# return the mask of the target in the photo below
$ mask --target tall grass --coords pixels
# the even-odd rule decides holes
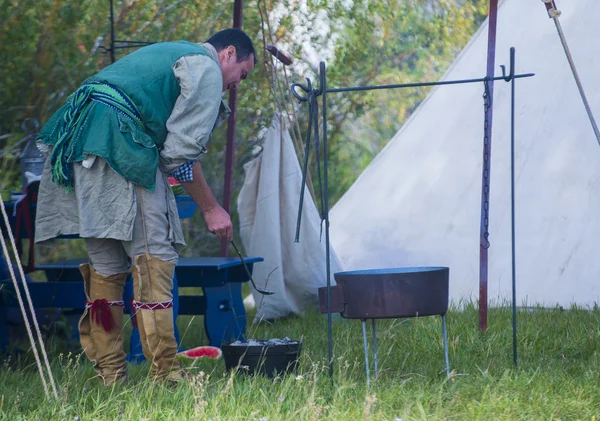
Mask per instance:
[[[277,322],[275,326],[248,326],[254,337],[287,337],[304,340],[298,373],[270,379],[226,372],[223,361],[202,361],[190,370],[193,374],[186,383],[174,388],[148,381],[148,364],[130,365],[128,384],[107,389],[99,385],[90,364],[81,355],[52,352],[54,373],[59,387],[60,402],[46,401],[35,366],[26,358],[5,361],[0,371],[0,419],[13,420],[333,420],[592,420],[600,418],[599,359],[600,341],[600,311],[579,309],[531,309],[519,311],[519,367],[515,368],[512,361],[512,337],[510,308],[490,309],[488,332],[478,332],[478,313],[475,306],[469,305],[462,310],[451,309],[447,317],[450,349],[451,378],[446,378],[441,335],[441,324],[438,317],[378,321],[379,378],[367,389],[360,321],[338,319],[334,325],[334,376],[329,378],[326,317],[314,313]],[[190,347],[205,343],[201,318],[181,317],[179,322],[183,346]]]

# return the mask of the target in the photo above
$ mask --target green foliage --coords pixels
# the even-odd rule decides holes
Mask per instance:
[[[328,64],[328,87],[340,87],[394,84],[438,80],[484,19],[487,12],[487,1],[477,0],[458,2],[451,0],[384,0],[373,2],[364,0],[353,2],[350,8],[343,7],[347,2],[334,1],[314,3],[327,9],[337,23],[336,27],[340,28],[334,48],[333,59]],[[329,95],[328,102],[331,149],[330,156],[332,167],[330,190],[333,204],[349,188],[356,178],[387,142],[398,130],[428,93],[428,89],[381,90]]]

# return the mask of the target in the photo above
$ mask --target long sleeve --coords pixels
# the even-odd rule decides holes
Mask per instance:
[[[196,161],[206,150],[206,146],[218,116],[221,105],[222,89],[222,76],[219,65],[209,57],[201,55],[181,57],[172,68],[181,89],[180,95],[166,124],[168,132],[163,149],[160,154],[160,169],[168,175],[174,172],[181,166],[191,161]]]

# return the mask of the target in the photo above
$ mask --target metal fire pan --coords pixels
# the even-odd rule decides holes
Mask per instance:
[[[335,273],[334,275],[337,285],[331,287],[331,311],[341,313],[342,317],[352,319],[404,318],[446,314],[448,307],[449,285],[449,269],[445,267],[414,267],[412,268],[395,268],[351,271]],[[321,313],[327,314],[327,288],[322,286],[319,290],[320,309]]]

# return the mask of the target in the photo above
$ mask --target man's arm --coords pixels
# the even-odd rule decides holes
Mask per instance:
[[[203,173],[200,163],[197,160],[192,166],[193,179],[189,182],[182,182],[181,184],[200,208],[203,214],[209,231],[221,239],[231,240],[233,233],[232,225],[230,215],[219,205],[205,179]]]
[[[187,162],[197,160],[206,150],[205,148],[218,116],[222,97],[222,76],[218,65],[211,58],[200,55],[182,57],[174,65],[173,72],[180,86],[180,95],[166,124],[168,133],[159,156],[159,163],[161,171],[166,174],[171,174]]]

